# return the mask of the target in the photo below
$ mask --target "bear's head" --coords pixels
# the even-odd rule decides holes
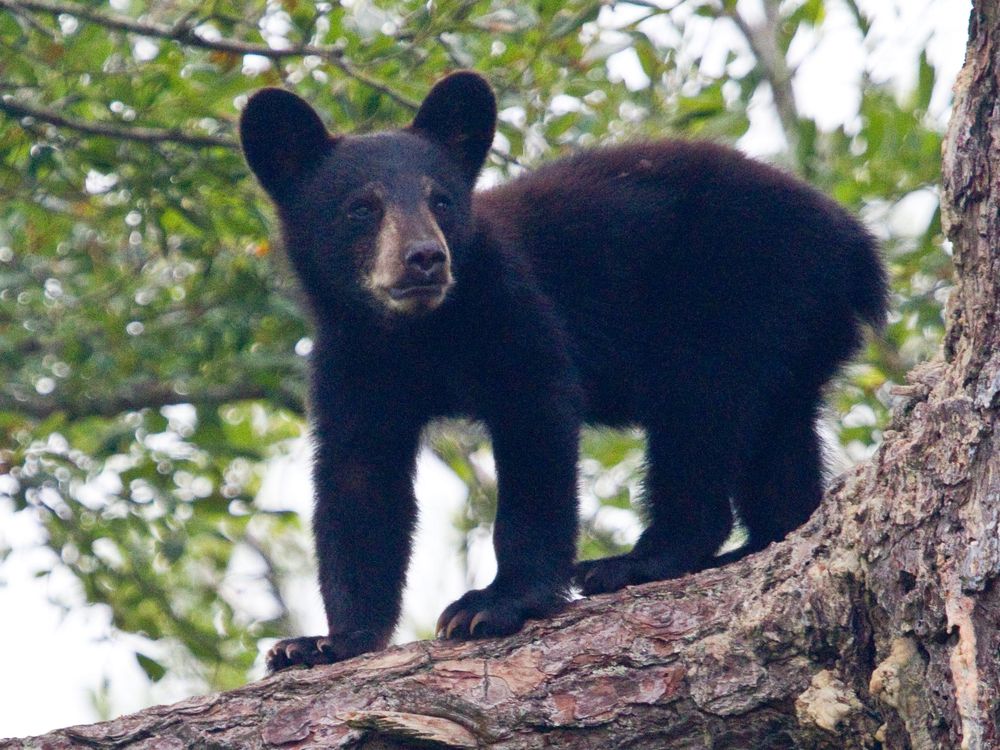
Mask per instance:
[[[493,140],[496,118],[496,100],[486,80],[471,72],[457,72],[440,81],[423,101],[411,125],[401,130],[355,136],[330,135],[312,107],[293,93],[272,87],[257,92],[249,99],[240,121],[240,139],[249,166],[278,209],[290,258],[314,307],[320,310],[359,303],[392,314],[422,314],[440,307],[454,283],[452,253],[467,242],[471,231],[470,204],[472,188]]]

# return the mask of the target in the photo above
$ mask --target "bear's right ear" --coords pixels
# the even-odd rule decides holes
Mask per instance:
[[[264,88],[252,95],[241,115],[239,129],[242,148],[248,164],[265,190],[277,203],[287,198],[295,184],[312,169],[333,146],[334,142],[316,112],[306,101],[291,92],[276,88]]]
[[[485,79],[472,71],[459,71],[444,78],[433,87],[421,105],[410,128],[421,133],[445,147],[455,156],[470,183],[474,183],[488,153],[494,137],[497,114],[496,100],[492,90]]]

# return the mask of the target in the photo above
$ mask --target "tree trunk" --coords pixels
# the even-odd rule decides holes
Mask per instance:
[[[513,638],[472,643],[420,642],[326,667],[283,673],[234,691],[149,709],[114,721],[62,730],[33,740],[0,742],[0,748],[401,748],[405,747],[574,748],[933,748],[1000,749],[1000,455],[994,446],[1000,389],[1000,121],[1000,10],[994,0],[974,1],[966,65],[957,83],[954,115],[944,148],[943,222],[954,249],[957,284],[948,307],[949,327],[941,358],[911,372],[881,448],[870,463],[838,479],[810,523],[782,543],[730,567],[577,602],[558,618],[532,624]]]

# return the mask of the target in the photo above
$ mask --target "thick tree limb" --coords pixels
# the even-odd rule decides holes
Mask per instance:
[[[837,480],[815,517],[783,543],[726,568],[578,602],[561,615],[507,639],[467,644],[417,643],[327,667],[284,673],[229,693],[198,698],[97,725],[67,729],[33,740],[0,742],[0,748],[153,747],[273,748],[543,748],[885,748],[990,750],[1000,746],[1000,457],[995,443],[1000,389],[1000,114],[1000,10],[992,0],[975,0],[967,64],[958,83],[955,113],[945,148],[944,226],[954,245],[958,282],[949,307],[950,326],[943,358],[912,372],[883,445],[871,463]]]

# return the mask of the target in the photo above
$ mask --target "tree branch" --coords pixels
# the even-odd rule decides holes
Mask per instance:
[[[305,44],[291,46],[283,49],[223,38],[210,40],[198,34],[195,26],[187,15],[173,25],[135,20],[126,16],[98,11],[78,4],[48,0],[0,0],[0,7],[23,16],[29,11],[55,15],[68,14],[110,29],[177,42],[187,46],[241,55],[259,55],[274,60],[311,55],[324,59],[349,77],[414,112],[420,102],[403,95],[361,71],[344,58],[342,51],[336,47]],[[0,98],[0,110],[14,115],[29,116],[55,125],[90,134],[150,143],[175,142],[198,147],[218,146],[236,149],[238,145],[234,139],[223,136],[202,136],[190,135],[178,130],[165,130],[86,122],[65,117],[51,109],[24,104],[9,98]],[[511,165],[520,166],[517,159],[494,148],[490,151],[502,161]]]
[[[726,17],[731,19],[747,42],[756,58],[762,75],[769,85],[777,114],[792,153],[797,154],[799,117],[792,84],[792,76],[785,59],[777,44],[778,25],[781,21],[780,12],[775,0],[764,0],[765,20],[763,25],[755,27],[750,25],[737,9],[735,4],[723,11]]]
[[[188,700],[169,709],[155,708],[110,723],[64,730],[46,738],[54,747],[81,748],[97,743],[110,748],[136,748],[172,736],[182,747],[265,748],[316,746],[330,748],[407,748],[417,746],[437,748],[568,748],[594,750],[618,747],[833,747],[817,725],[797,726],[794,697],[809,689],[817,658],[809,653],[820,646],[801,637],[800,624],[817,622],[816,611],[836,614],[837,626],[849,633],[851,613],[856,607],[847,575],[823,574],[831,584],[827,599],[798,595],[800,570],[814,565],[814,544],[807,542],[789,551],[774,546],[752,563],[576,602],[566,613],[547,621],[533,623],[514,637],[469,643],[419,642],[326,667],[286,672],[232,692]],[[871,735],[877,726],[871,717],[854,715],[850,722]],[[0,742],[0,748],[13,749],[31,745]]]
[[[173,41],[187,46],[239,55],[259,55],[273,60],[310,55],[320,57],[343,72],[347,76],[391,99],[405,108],[416,110],[419,103],[403,95],[358,69],[345,58],[342,50],[336,47],[306,44],[292,45],[285,49],[224,38],[210,39],[198,34],[197,24],[187,15],[174,25],[147,21],[138,21],[127,16],[101,11],[76,3],[51,0],[0,0],[0,8],[5,8],[13,12],[30,11],[54,15],[67,14],[107,28],[148,37]]]
[[[30,117],[49,124],[87,134],[117,139],[156,144],[171,142],[201,148],[220,147],[234,150],[238,145],[234,139],[226,136],[196,135],[177,129],[148,128],[74,119],[66,116],[52,109],[30,105],[20,102],[9,96],[2,96],[0,100],[0,110],[14,117]],[[7,0],[0,0],[1,5]]]
[[[42,420],[61,413],[71,420],[89,416],[113,417],[126,412],[150,408],[154,409],[169,405],[185,403],[209,407],[247,400],[270,400],[294,413],[304,413],[304,404],[299,396],[287,389],[276,389],[249,382],[200,387],[189,393],[179,393],[171,384],[153,381],[135,385],[127,392],[105,397],[83,397],[78,399],[45,397],[20,397],[0,393],[0,412],[22,414],[32,418]]]

